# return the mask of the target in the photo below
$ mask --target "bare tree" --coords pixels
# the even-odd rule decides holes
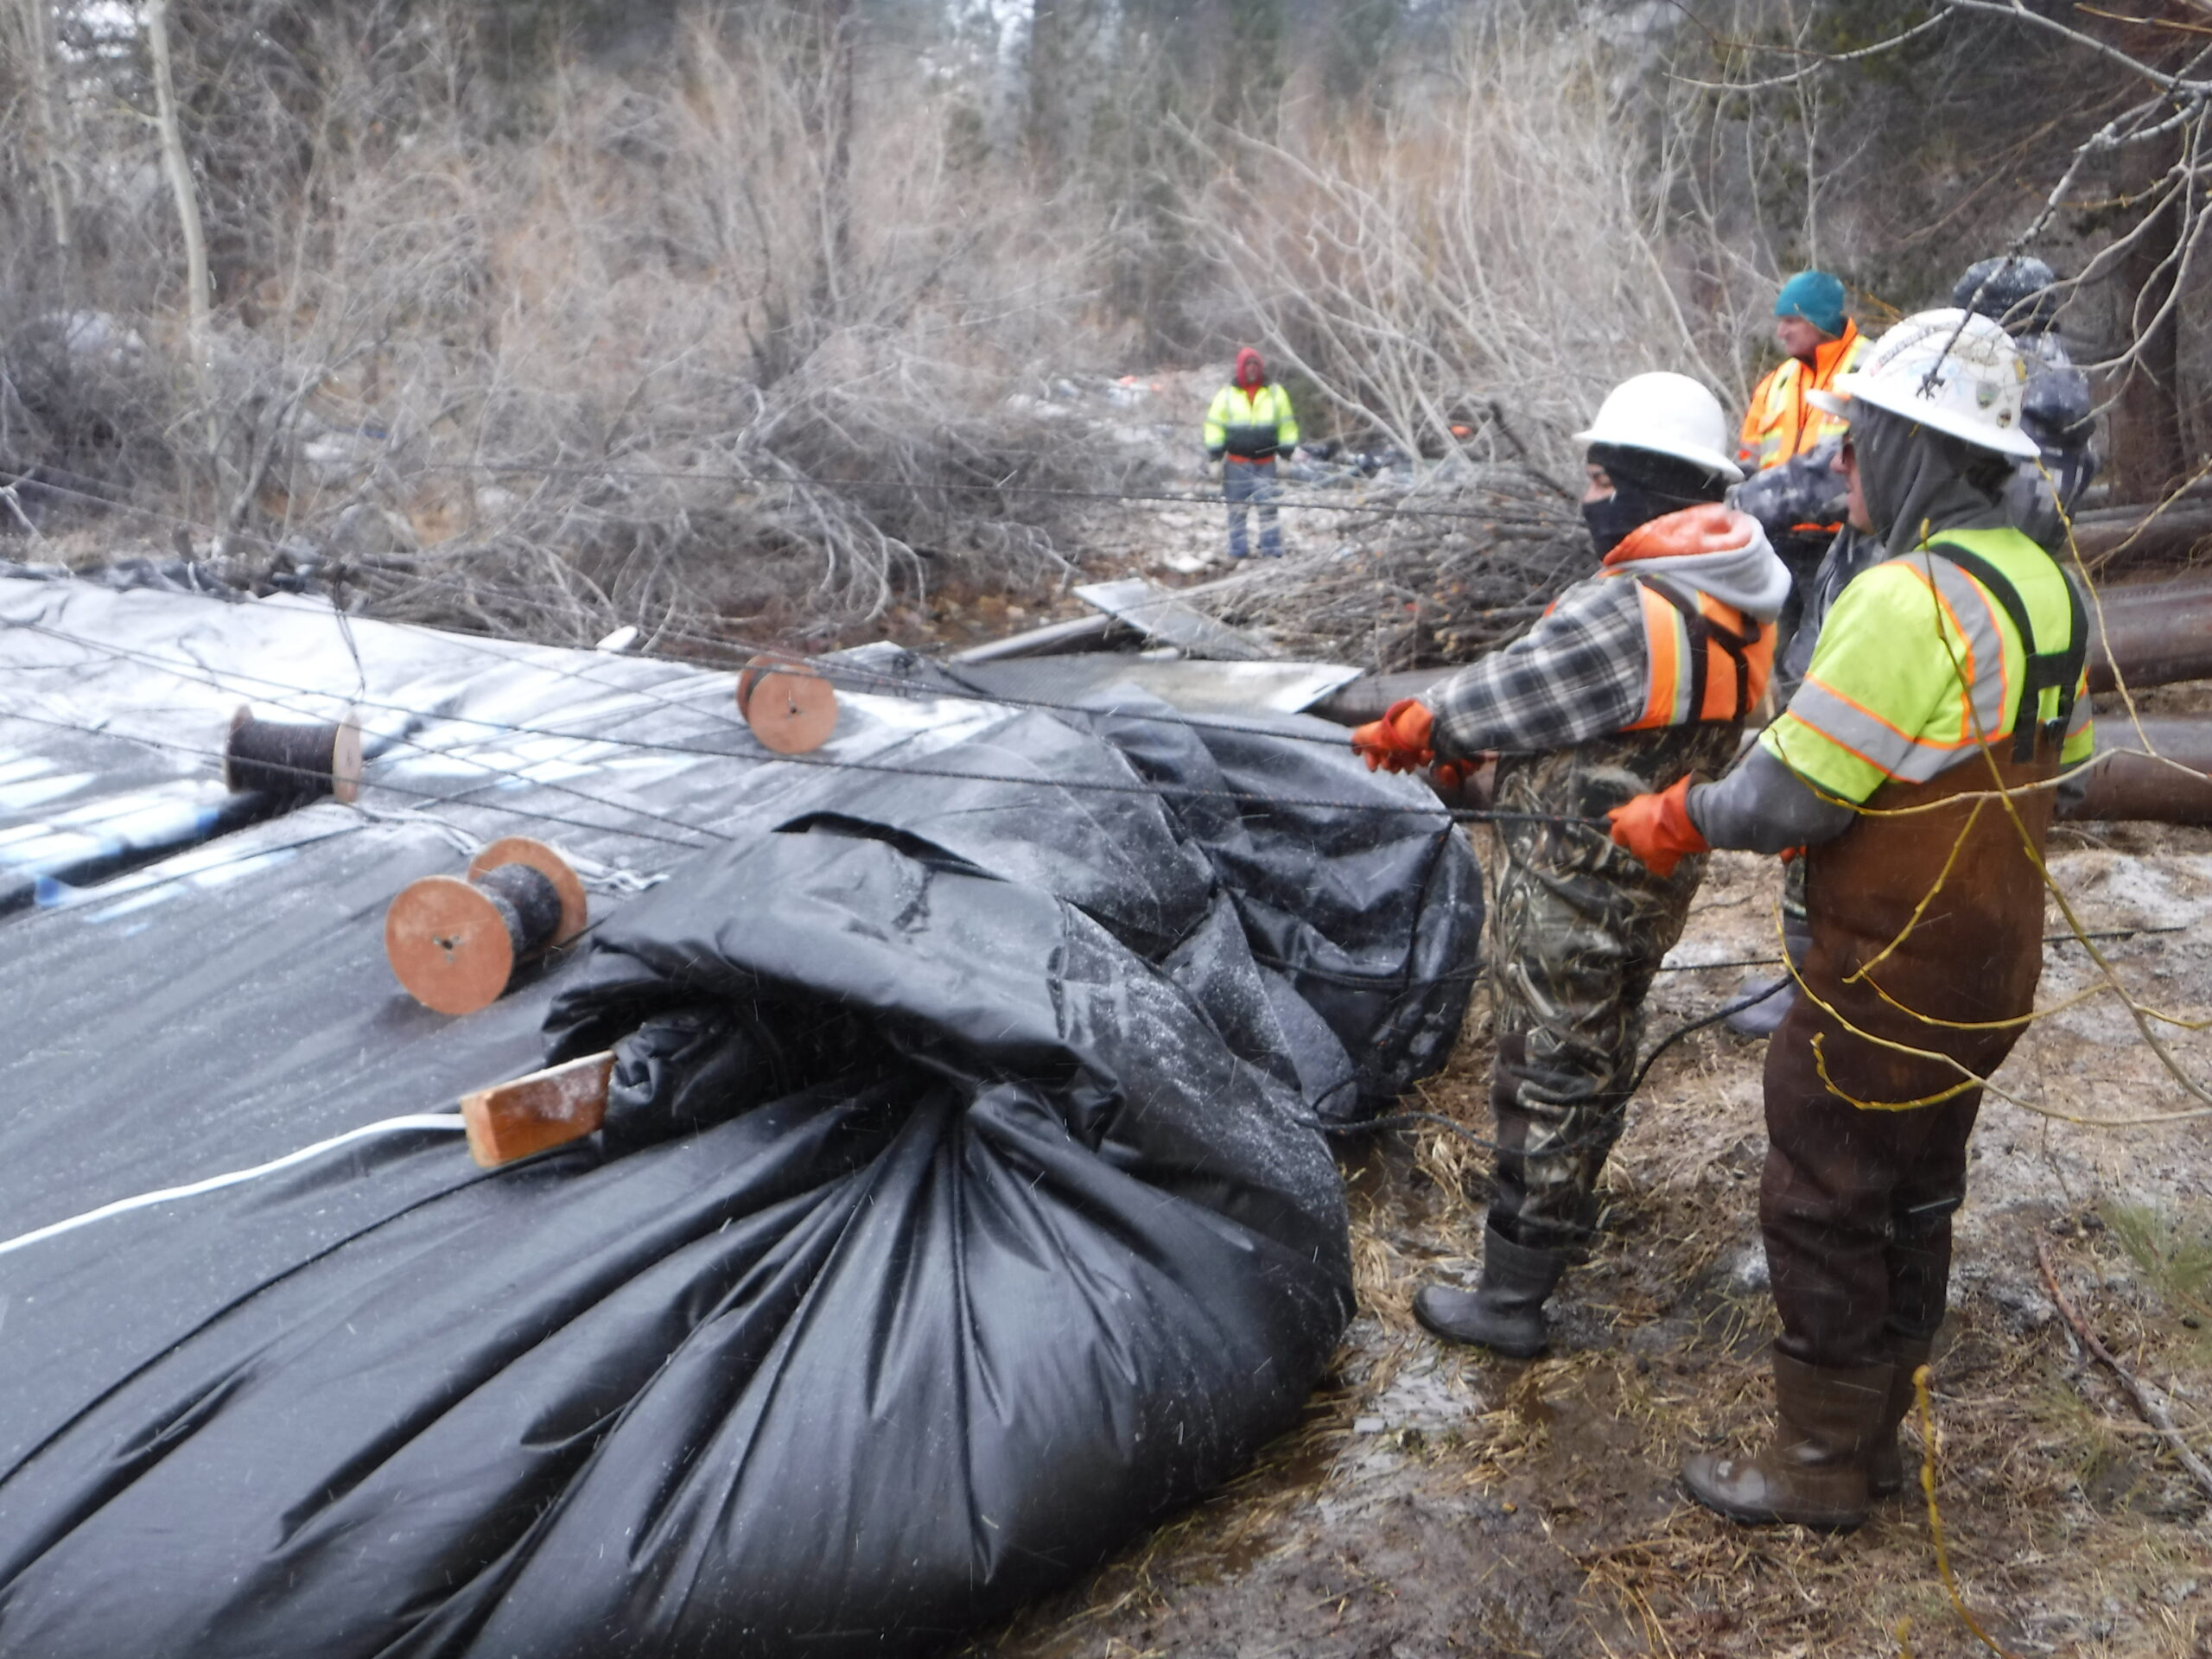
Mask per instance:
[[[64,106],[57,91],[50,0],[17,0],[22,35],[22,60],[26,68],[35,153],[48,200],[54,247],[67,260],[75,244],[75,219],[68,169],[70,144]]]
[[[145,9],[145,30],[156,106],[155,118],[163,173],[171,190],[185,254],[190,353],[195,364],[202,359],[208,346],[213,304],[206,236],[190,161],[185,147],[174,80],[168,25],[168,0],[148,0]]]

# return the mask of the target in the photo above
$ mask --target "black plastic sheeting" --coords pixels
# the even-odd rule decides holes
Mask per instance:
[[[1298,1416],[1351,1307],[1342,1190],[1319,1123],[1356,1119],[1444,1058],[1463,1012],[1481,904],[1465,841],[1403,781],[1369,777],[1336,745],[1184,721],[1133,692],[1094,712],[1014,710],[951,699],[914,658],[874,652],[901,695],[848,697],[824,765],[775,761],[728,718],[728,677],[572,653],[505,652],[368,625],[333,659],[327,616],[147,594],[22,601],[0,582],[0,618],[43,617],[48,634],[0,633],[0,658],[64,675],[53,634],[158,643],[187,605],[217,684],[171,707],[168,728],[224,714],[234,665],[385,702],[414,747],[387,747],[368,780],[452,798],[391,821],[319,805],[0,924],[2,1233],[12,1235],[116,1198],[234,1168],[611,1041],[623,1058],[604,1135],[498,1173],[476,1170],[452,1134],[396,1134],[253,1183],[123,1215],[0,1256],[0,1656],[715,1655],[921,1652],[1077,1574],[1154,1519],[1222,1482]],[[406,880],[458,865],[450,826],[539,833],[605,865],[670,872],[642,899],[594,894],[595,931],[482,1014],[446,1020],[405,999],[381,959],[382,910]],[[66,676],[70,708],[114,738],[149,686],[88,658]],[[622,747],[639,733],[727,754],[655,757]],[[515,765],[493,791],[454,766],[494,752]],[[628,799],[658,814],[652,843],[623,840]],[[518,815],[536,809],[604,826],[566,831]],[[670,847],[673,817],[705,845]]]

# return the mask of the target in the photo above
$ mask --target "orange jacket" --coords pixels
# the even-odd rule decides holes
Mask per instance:
[[[1842,335],[1817,346],[1810,366],[1795,357],[1786,360],[1758,383],[1741,428],[1738,461],[1750,471],[1762,471],[1792,459],[1827,437],[1840,433],[1846,423],[1808,404],[1806,394],[1812,390],[1831,391],[1835,377],[1857,366],[1868,345],[1853,323],[1847,320]]]

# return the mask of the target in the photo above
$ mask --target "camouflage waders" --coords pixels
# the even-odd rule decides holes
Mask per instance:
[[[1596,1179],[1624,1125],[1628,1085],[1643,1033],[1642,1007],[1660,961],[1679,937],[1706,865],[1702,856],[1683,858],[1670,878],[1656,878],[1635,855],[1611,843],[1604,823],[1550,823],[1504,820],[1497,826],[1504,855],[1498,877],[1491,957],[1498,1042],[1491,1095],[1499,1143],[1490,1224],[1512,1243],[1532,1249],[1580,1250],[1596,1227]],[[1736,756],[1741,723],[1728,721],[1617,735],[1547,753],[1502,759],[1493,802],[1497,811],[1597,819],[1637,794],[1663,790],[1691,771],[1716,777]]]

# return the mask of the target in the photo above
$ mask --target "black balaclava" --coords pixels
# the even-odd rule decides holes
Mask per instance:
[[[1644,449],[1611,444],[1592,444],[1586,452],[1589,463],[1603,469],[1612,481],[1614,492],[1609,499],[1581,505],[1598,554],[1602,557],[1643,524],[1689,506],[1723,500],[1727,488],[1726,481],[1698,463]]]
[[[1912,551],[1927,538],[1950,530],[2002,527],[2008,520],[1999,499],[2014,466],[2008,457],[1928,429],[1897,415],[1868,405],[1861,399],[1853,404],[1850,430],[1868,517],[1891,558]]]

